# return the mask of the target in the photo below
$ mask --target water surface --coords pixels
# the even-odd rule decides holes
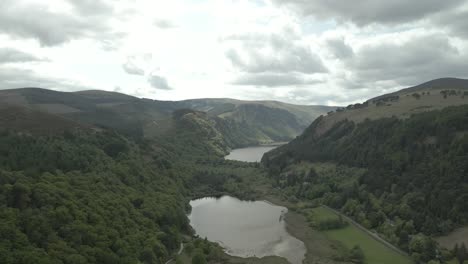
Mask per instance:
[[[228,196],[224,196],[218,199],[216,198],[205,198],[191,201],[192,211],[189,217],[190,223],[198,235],[203,238],[206,237],[209,241],[217,242],[224,247],[227,254],[242,257],[249,257],[280,256],[286,258],[291,264],[300,264],[304,258],[306,250],[303,242],[290,235],[286,230],[284,218],[287,208],[270,204],[264,201],[247,202]]]
[[[236,149],[232,150],[230,154],[229,155],[225,157],[225,159],[230,160],[234,160],[248,162],[260,162],[263,156],[263,154],[271,150],[276,148],[281,145],[269,145],[265,146],[259,146],[243,148]]]

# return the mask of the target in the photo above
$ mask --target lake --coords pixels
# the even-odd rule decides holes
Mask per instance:
[[[228,196],[224,196],[220,198],[204,198],[191,201],[192,211],[189,216],[190,224],[199,236],[218,243],[224,248],[226,253],[233,256],[248,257],[280,256],[286,258],[291,264],[301,264],[306,252],[303,242],[290,235],[286,230],[284,216],[287,212],[287,208],[274,205],[265,201],[242,201],[236,198]]]
[[[268,145],[264,146],[259,146],[243,148],[235,149],[228,155],[224,159],[230,160],[234,160],[248,162],[260,162],[263,156],[263,154],[267,152],[280,146],[281,145]]]

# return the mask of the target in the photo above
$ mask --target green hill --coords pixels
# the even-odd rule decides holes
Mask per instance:
[[[334,112],[330,112],[317,126],[315,131],[318,135],[324,133],[334,125],[346,119],[357,123],[361,123],[367,119],[374,120],[388,117],[407,118],[414,114],[441,109],[450,106],[462,105],[468,103],[468,80],[448,78],[434,80],[414,87],[409,88],[393,93],[380,96],[366,101],[360,104],[350,105],[344,108],[340,108]]]
[[[270,169],[271,177],[275,178],[279,187],[289,190],[289,194],[304,199],[311,199],[343,211],[366,227],[377,231],[390,242],[410,253],[416,261],[426,262],[437,257],[435,253],[436,243],[428,238],[448,233],[455,228],[468,224],[468,209],[466,201],[468,197],[468,99],[468,80],[442,79],[373,99],[361,104],[350,106],[337,112],[319,118],[300,136],[288,144],[267,154],[262,161]],[[333,173],[322,174],[313,169],[322,163],[336,164],[340,169]],[[313,168],[303,174],[295,172],[304,162]],[[364,169],[365,173],[359,176],[352,171],[355,167]]]

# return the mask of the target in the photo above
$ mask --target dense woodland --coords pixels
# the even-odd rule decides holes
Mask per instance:
[[[110,130],[95,131],[79,130],[48,134],[33,134],[11,130],[0,131],[0,238],[0,263],[113,263],[165,263],[179,248],[184,237],[193,235],[186,215],[190,210],[188,202],[192,197],[230,193],[246,198],[253,196],[247,181],[255,175],[255,166],[238,162],[223,161],[222,156],[228,150],[222,137],[203,113],[185,110],[174,112],[175,129],[171,133],[157,138],[132,141],[134,137],[126,137]],[[205,255],[193,253],[199,258],[214,260],[220,256],[220,249],[195,241],[195,249],[202,248]]]
[[[276,178],[278,186],[289,190],[289,194],[301,198],[315,200],[341,210],[368,228],[376,230],[392,243],[411,253],[416,262],[426,262],[432,259],[440,259],[451,257],[449,252],[435,250],[437,245],[429,237],[448,233],[457,227],[468,224],[468,117],[468,105],[414,115],[407,119],[388,118],[356,124],[349,121],[344,121],[337,124],[323,135],[317,137],[313,128],[320,120],[316,122],[301,136],[291,143],[269,154],[263,161],[270,169],[272,177]],[[290,168],[300,167],[301,160],[315,163],[332,162],[339,165],[335,172],[326,174],[313,166],[306,171],[296,172]]]
[[[2,169],[0,173],[0,235],[2,239],[0,243],[0,253],[3,263],[136,263],[140,261],[144,263],[159,263],[168,258],[172,251],[179,248],[182,233],[190,232],[185,212],[185,203],[180,191],[181,185],[170,177],[170,171],[155,170],[145,164],[143,155],[136,146],[116,134],[68,134],[60,136],[35,137],[4,131],[0,136],[0,164]]]

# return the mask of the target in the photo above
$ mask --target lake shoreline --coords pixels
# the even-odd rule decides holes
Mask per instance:
[[[262,203],[267,204],[270,206],[281,208],[282,213],[280,216],[280,220],[283,224],[283,232],[287,233],[287,235],[302,245],[302,251],[300,255],[296,254],[292,261],[290,262],[285,259],[290,257],[287,257],[282,254],[278,255],[273,254],[263,255],[262,257],[258,256],[249,256],[241,257],[243,256],[230,255],[225,245],[223,245],[217,242],[224,250],[224,254],[231,260],[227,263],[246,263],[242,261],[248,261],[247,263],[257,264],[258,263],[284,263],[303,263],[304,260],[307,253],[307,249],[305,243],[300,239],[296,233],[294,234],[290,231],[291,213],[290,209],[272,202],[268,200],[259,198],[252,200],[244,200],[234,195],[226,194],[226,196],[232,199],[233,198],[242,202]],[[219,199],[219,196],[207,195],[209,196],[202,197],[195,200],[191,200],[191,203],[198,200],[202,199],[209,198]],[[301,262],[296,261],[298,256],[302,256]],[[297,246],[290,249],[296,249],[292,252],[299,250]],[[196,228],[193,225],[192,228]],[[296,252],[299,253],[300,251]]]
[[[253,163],[257,163],[260,162],[264,154],[285,144],[284,142],[278,142],[276,143],[269,144],[254,146],[249,146],[241,148],[236,148],[229,151],[229,154],[224,156],[225,160],[237,161]]]
[[[336,263],[330,260],[330,256],[334,255],[334,253],[331,249],[330,245],[330,241],[325,234],[319,231],[312,229],[304,216],[291,209],[294,206],[289,202],[282,200],[277,195],[265,195],[260,199],[262,199],[274,205],[284,207],[288,209],[284,219],[286,230],[290,235],[303,242],[306,248],[306,251],[303,263]]]

